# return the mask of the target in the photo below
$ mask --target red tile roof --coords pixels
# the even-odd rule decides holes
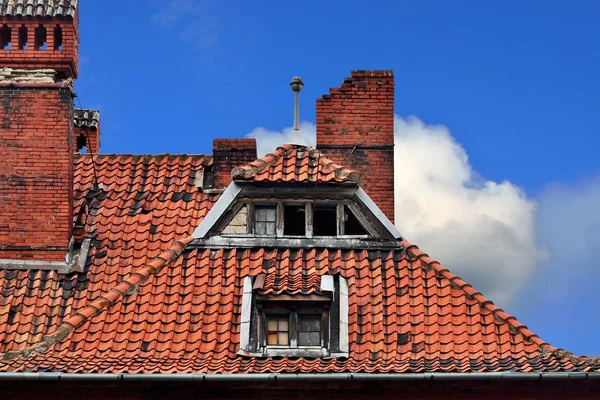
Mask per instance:
[[[359,185],[362,181],[362,175],[358,172],[335,163],[322,154],[319,150],[303,146],[287,144],[279,147],[273,152],[245,166],[232,169],[232,179],[239,181],[249,180],[253,181],[284,182],[304,182],[337,183],[352,182]]]
[[[211,162],[206,156],[95,156],[95,174],[88,155],[76,159],[75,209],[94,245],[84,272],[60,276],[54,271],[0,271],[0,371],[43,371],[125,373],[382,372],[600,371],[600,361],[571,355],[548,345],[516,320],[407,241],[396,250],[286,249],[200,249],[191,244],[189,237],[218,196],[200,193],[193,183],[195,173]],[[244,277],[265,274],[263,293],[316,293],[321,275],[339,274],[347,279],[349,289],[349,357],[340,359],[278,358],[239,357],[241,306]],[[91,190],[94,174],[103,185],[101,190]]]

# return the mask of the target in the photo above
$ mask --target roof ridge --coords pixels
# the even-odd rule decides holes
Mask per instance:
[[[527,340],[535,342],[542,353],[551,354],[559,359],[564,358],[570,361],[576,365],[585,365],[593,367],[600,367],[600,357],[595,357],[577,356],[572,353],[560,348],[551,345],[543,340],[535,333],[530,330],[526,326],[519,322],[515,316],[507,313],[478,291],[459,277],[451,272],[437,261],[421,250],[415,245],[403,239],[403,244],[407,252],[418,259],[424,262],[430,267],[435,270],[437,274],[449,280],[451,284],[455,285],[466,293],[468,297],[473,298],[479,302],[483,308],[488,310],[499,320],[506,323],[513,329],[520,334]]]
[[[306,152],[310,158],[316,158],[317,162],[311,167],[320,167],[327,172],[332,171],[337,181],[348,180],[360,185],[362,181],[362,175],[357,171],[336,162],[327,157],[321,150],[310,146],[287,144],[276,147],[276,150],[248,164],[234,168],[231,173],[232,179],[250,179],[257,176],[268,168],[276,166],[277,162],[283,157],[290,155],[293,151],[302,152]]]
[[[527,340],[535,342],[543,352],[554,352],[560,349],[549,344],[541,339],[538,335],[531,331],[524,325],[517,320],[514,316],[507,313],[496,305],[490,300],[459,277],[451,272],[437,261],[433,259],[421,250],[415,245],[405,240],[404,239],[403,244],[408,252],[415,257],[412,261],[417,260],[421,260],[434,270],[437,274],[450,281],[450,283],[465,292],[468,297],[474,299],[479,302],[481,306],[488,310],[499,320],[506,323]]]
[[[231,173],[232,179],[245,179],[249,178],[268,167],[274,164],[283,156],[294,150],[295,146],[284,144],[276,148],[274,152],[268,153],[264,156],[243,166],[233,168]]]
[[[157,274],[168,264],[175,261],[181,255],[188,244],[194,240],[191,236],[185,239],[174,242],[169,249],[166,250],[149,262],[139,271],[131,273],[128,277],[123,279],[120,284],[101,295],[95,300],[76,311],[70,318],[63,320],[61,324],[51,333],[43,337],[39,342],[24,349],[5,353],[0,353],[0,358],[9,361],[20,356],[26,357],[32,354],[46,352],[49,348],[65,339],[71,333],[93,317],[101,314],[109,307],[114,305],[127,294],[136,290],[139,286],[153,275]]]

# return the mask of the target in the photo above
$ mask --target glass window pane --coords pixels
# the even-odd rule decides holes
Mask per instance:
[[[319,332],[320,330],[321,316],[305,316],[299,316],[299,331],[312,332]]]
[[[269,333],[270,332],[277,332],[278,322],[276,319],[269,319],[267,324]]]
[[[256,207],[255,211],[256,213],[256,220],[259,221],[265,221],[266,219],[266,209],[261,207]]]
[[[309,339],[310,345],[316,346],[320,345],[320,333],[318,332],[311,332],[307,335],[309,335]]]
[[[279,338],[278,344],[281,345],[288,345],[288,336],[287,332],[281,332],[279,333],[278,334],[278,340]]]
[[[265,209],[266,211],[266,216],[265,220],[268,221],[275,222],[276,220],[276,208],[272,207],[274,208],[269,208]]]
[[[278,330],[283,332],[287,332],[288,330],[288,321],[287,319],[283,319],[279,321],[278,326]]]
[[[275,223],[269,223],[271,222],[267,223],[266,224],[266,229],[267,235],[275,235]]]
[[[309,340],[309,333],[305,332],[299,332],[298,337],[298,345],[302,346],[306,346],[310,345]]]
[[[265,235],[266,233],[266,227],[265,223],[257,222],[255,228],[255,233],[258,235]]]
[[[278,344],[277,340],[278,336],[277,333],[269,333],[267,339],[267,344],[270,345],[276,345]]]

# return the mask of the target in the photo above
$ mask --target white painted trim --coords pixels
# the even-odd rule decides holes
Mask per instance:
[[[324,275],[322,276],[321,277],[321,283],[320,290],[323,292],[332,292],[332,294],[335,290],[334,281],[334,277],[331,275]]]
[[[348,299],[349,295],[348,284],[346,279],[339,275],[339,285],[340,289],[339,300],[339,311],[340,315],[339,334],[339,348],[340,352],[345,353],[349,352],[348,320],[349,306]]]
[[[362,188],[357,188],[356,195],[361,202],[366,206],[381,223],[395,239],[399,239],[404,238],[397,229],[394,225],[381,210],[366,193]]]
[[[252,281],[252,277],[248,276],[244,278],[242,302],[241,329],[240,338],[240,351],[248,351],[250,343],[250,331],[252,308],[252,287],[253,283]]]
[[[225,212],[235,201],[241,189],[235,182],[232,182],[226,189],[218,200],[203,219],[192,235],[192,237],[196,239],[205,237],[212,228],[220,219]]]

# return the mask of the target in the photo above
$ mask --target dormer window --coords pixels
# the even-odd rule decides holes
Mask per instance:
[[[283,356],[302,357],[332,357],[347,356],[348,348],[348,288],[346,280],[340,276],[325,275],[318,277],[308,275],[302,276],[305,280],[304,289],[301,294],[293,295],[283,293],[279,294],[263,294],[266,292],[271,293],[277,277],[264,273],[254,277],[246,277],[244,281],[244,290],[242,298],[242,316],[240,354],[261,357]]]
[[[279,201],[267,202],[256,202],[249,200],[242,203],[243,204],[222,231],[222,235],[233,236],[242,236],[296,238],[331,237],[357,237],[362,238],[367,237],[368,233],[346,202]]]

